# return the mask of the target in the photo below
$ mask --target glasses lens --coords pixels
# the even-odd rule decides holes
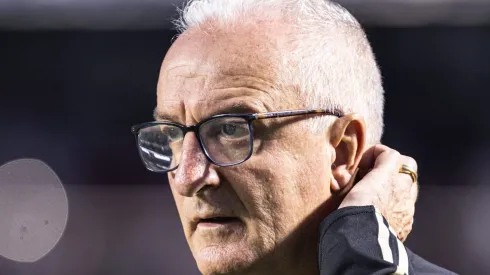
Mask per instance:
[[[246,119],[234,117],[221,117],[210,120],[201,126],[199,134],[206,151],[211,159],[216,162],[223,165],[232,165],[243,161],[249,157],[251,153],[251,133],[249,125]]]
[[[178,127],[171,125],[162,124],[160,125],[155,125],[143,128],[139,132],[137,137],[138,147],[142,160],[146,167],[148,169],[155,172],[165,172],[175,168],[179,163],[183,137],[183,131]]]

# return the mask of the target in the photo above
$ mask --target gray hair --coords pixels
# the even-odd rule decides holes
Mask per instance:
[[[345,9],[336,3],[326,0],[190,0],[180,11],[180,17],[173,22],[178,31],[182,33],[191,28],[199,29],[205,22],[212,21],[215,28],[232,28],[237,25],[252,24],[259,21],[279,19],[286,21],[294,27],[293,39],[294,43],[293,56],[299,66],[291,75],[307,108],[326,108],[338,110],[344,113],[357,112],[365,118],[367,127],[367,141],[368,145],[379,143],[383,132],[383,119],[384,93],[381,76],[370,45],[365,33],[357,20]],[[333,118],[326,116],[321,116],[307,120],[307,127],[315,133],[320,133],[330,126]],[[206,32],[211,31],[207,27]]]

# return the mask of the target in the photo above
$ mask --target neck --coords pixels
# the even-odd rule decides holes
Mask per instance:
[[[275,251],[254,265],[254,269],[239,275],[319,275],[318,262],[318,230],[321,220],[313,218],[306,222],[305,222],[300,226],[276,247]]]
[[[280,244],[270,258],[260,263],[255,272],[247,273],[247,275],[319,275],[318,250],[318,240],[320,223],[332,212],[339,206],[339,200],[332,197],[321,204]]]
[[[290,255],[279,255],[266,263],[265,261],[248,272],[237,274],[238,275],[318,275],[319,273],[317,258],[316,243],[314,247],[310,247],[310,245],[300,248]]]
[[[318,245],[319,227],[324,218],[338,207],[339,201],[330,198],[315,209],[285,240],[278,244],[274,252],[257,263],[247,271],[235,275],[319,275],[318,252]]]

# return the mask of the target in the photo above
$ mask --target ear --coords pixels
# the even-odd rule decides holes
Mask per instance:
[[[331,190],[333,194],[338,193],[348,187],[355,176],[357,167],[365,150],[366,143],[365,139],[366,133],[366,126],[363,117],[356,113],[352,113],[344,116],[336,120],[331,126],[328,131],[328,135],[330,143],[335,152],[332,156],[332,167]]]

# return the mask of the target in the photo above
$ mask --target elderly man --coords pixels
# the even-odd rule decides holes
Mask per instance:
[[[168,52],[162,65],[157,91],[156,121],[133,126],[142,160],[150,171],[168,173],[168,178],[188,243],[202,274],[280,274],[284,275],[337,274],[448,274],[450,273],[423,260],[407,250],[397,238],[404,239],[411,229],[413,209],[417,193],[415,161],[379,144],[382,135],[383,91],[381,79],[371,48],[360,25],[346,10],[331,2],[319,0],[221,0],[198,0],[187,3],[176,23],[181,33]]]

